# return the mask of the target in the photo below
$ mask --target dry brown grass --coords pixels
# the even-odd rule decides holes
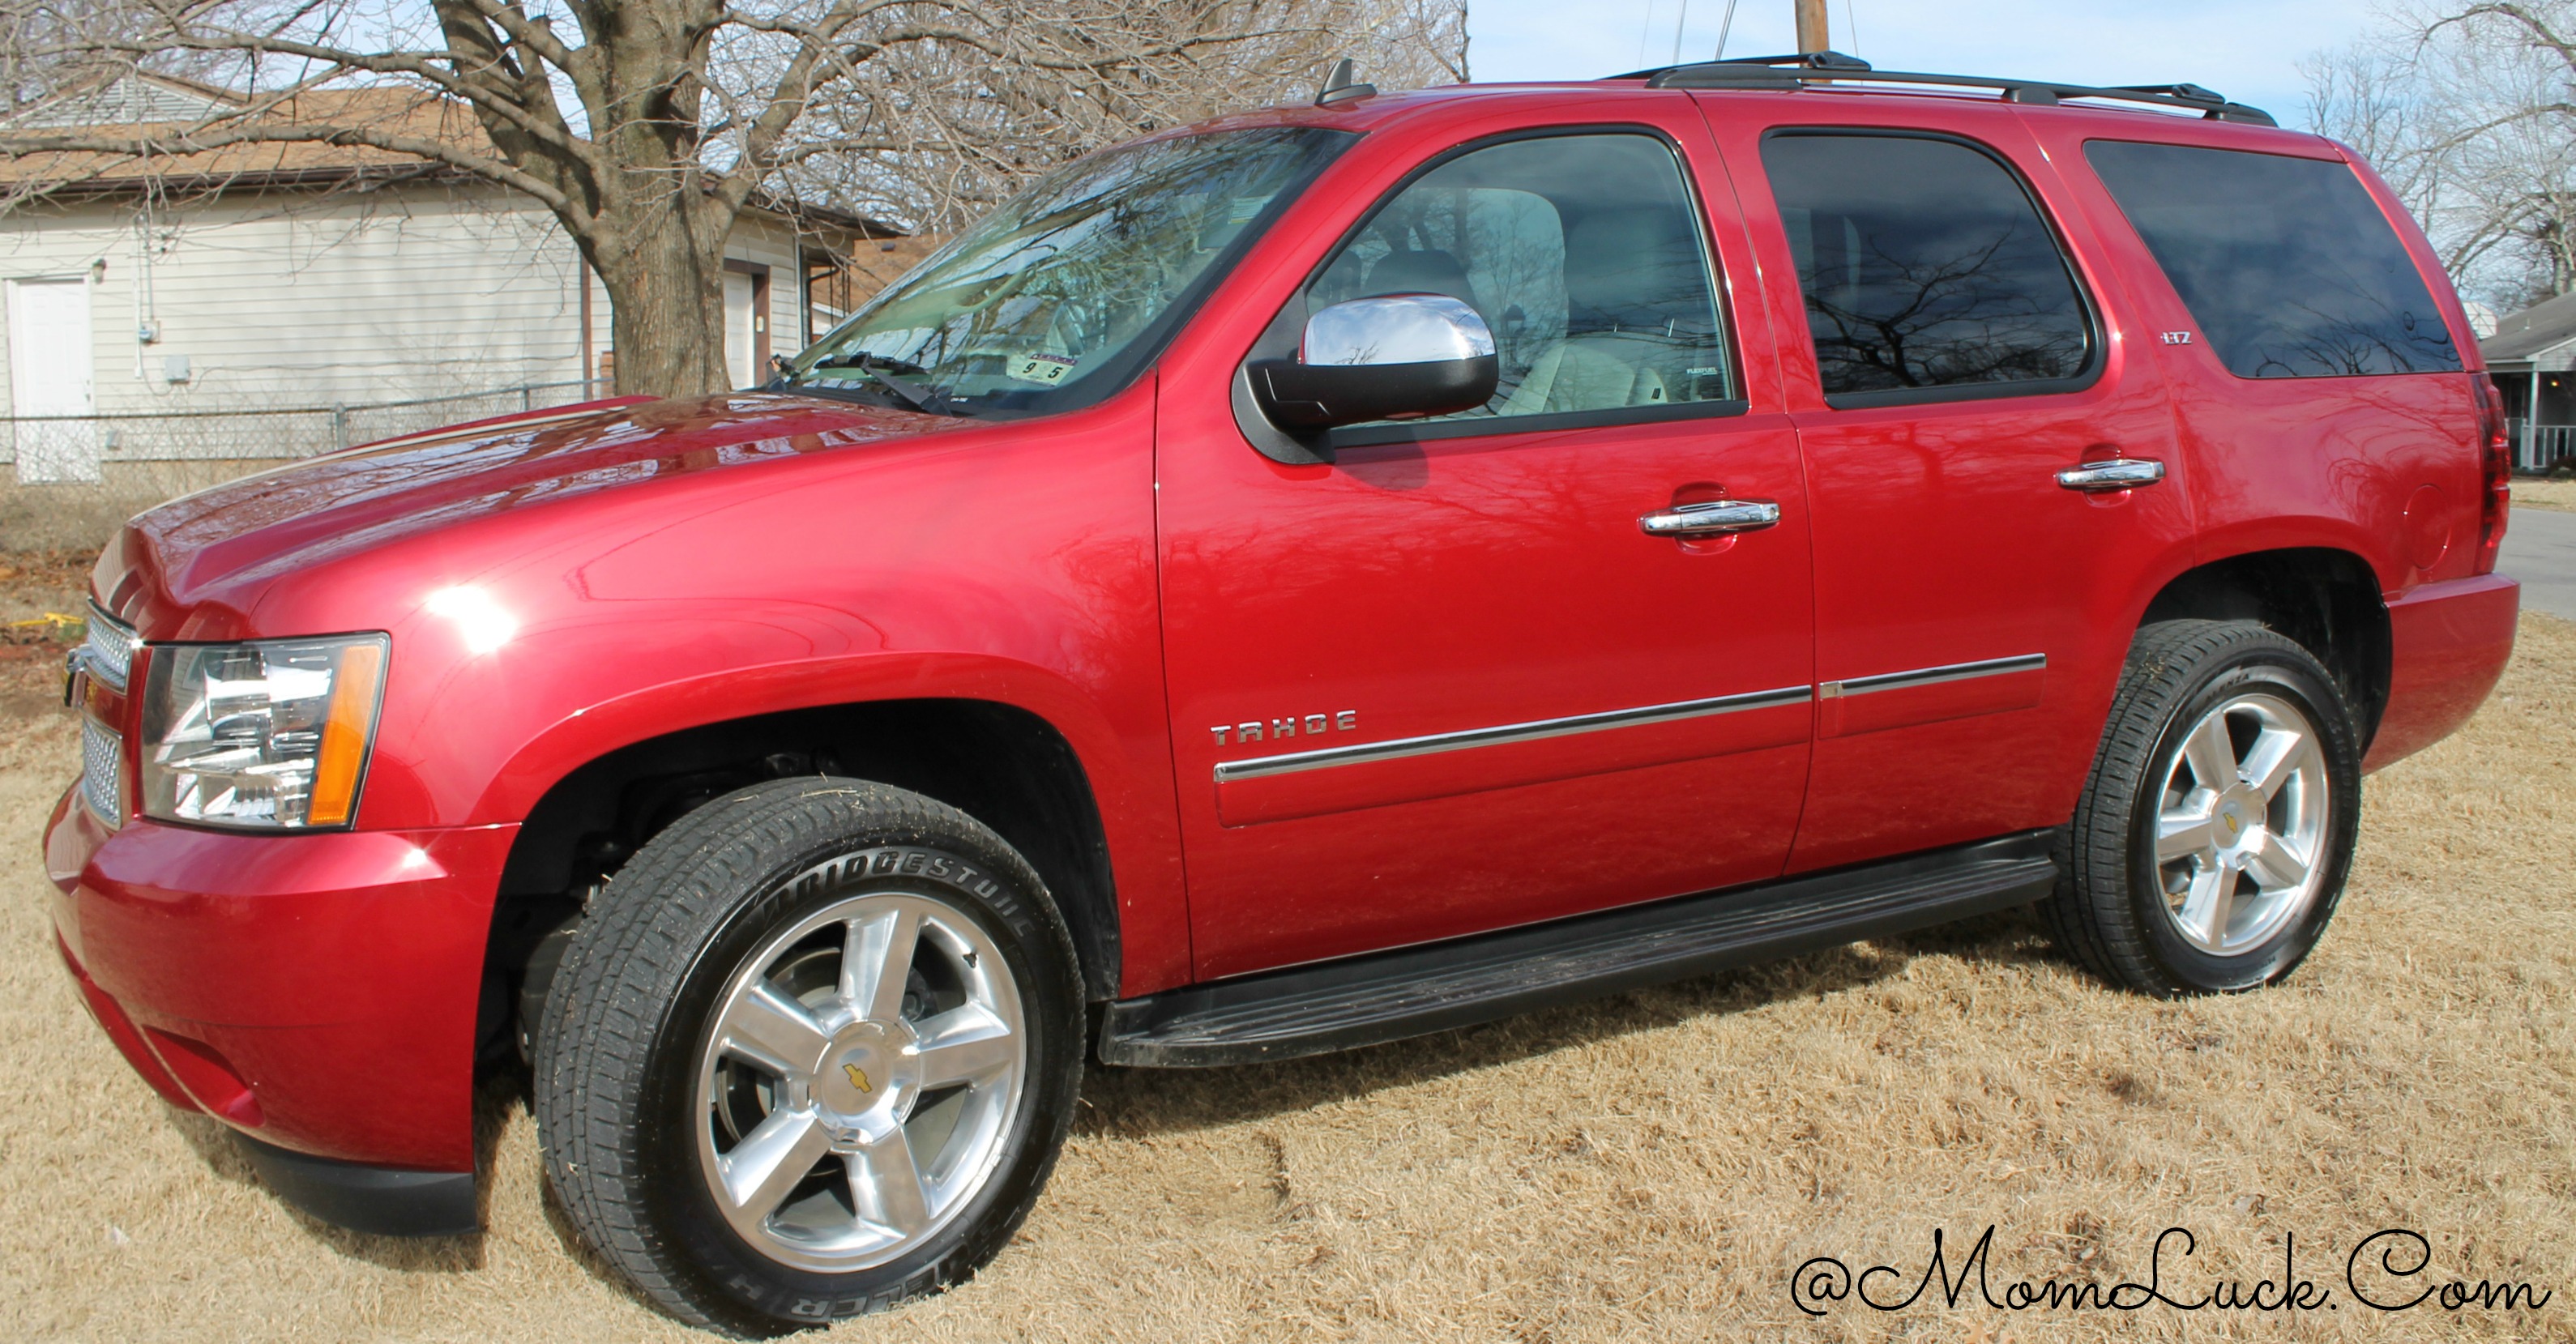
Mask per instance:
[[[2576,626],[2530,615],[2507,685],[2464,734],[2372,781],[2362,852],[2341,917],[2319,955],[2284,987],[2243,997],[2163,1004],[2106,989],[2052,956],[2017,915],[1346,1056],[1234,1072],[1095,1074],[1063,1164],[1018,1242],[976,1283],[895,1316],[845,1324],[835,1337],[890,1340],[1611,1339],[2571,1339],[2576,1310],[2576,890],[2567,867],[2576,790]],[[48,710],[0,732],[0,936],[11,953],[0,973],[0,1337],[172,1338],[685,1339],[576,1256],[546,1204],[528,1115],[505,1094],[490,1098],[489,1232],[475,1241],[407,1245],[319,1227],[266,1195],[211,1122],[163,1109],[83,1015],[52,951],[31,839],[73,760],[68,719]],[[2158,1230],[2182,1224],[2201,1239],[2174,1292],[2274,1271],[2283,1235],[2340,1308],[2301,1315],[2004,1313],[1969,1303],[1884,1317],[1852,1307],[1812,1324],[1786,1300],[1790,1270],[1816,1254],[1920,1267],[1933,1228],[1971,1240],[1992,1223],[1996,1280],[2137,1275]],[[2345,1295],[2343,1258],[2359,1237],[2389,1225],[2421,1229],[2443,1275],[2530,1281],[2557,1294],[2540,1312],[2377,1315]]]
[[[2512,502],[2517,507],[2536,507],[2562,511],[2576,512],[2576,480],[2516,477],[2511,484]]]

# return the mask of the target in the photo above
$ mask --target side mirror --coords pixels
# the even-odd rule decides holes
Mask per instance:
[[[1312,431],[1377,420],[1448,414],[1483,406],[1496,392],[1499,368],[1494,339],[1484,319],[1468,304],[1441,294],[1395,294],[1351,300],[1324,308],[1308,318],[1298,358],[1254,361],[1248,368],[1252,390],[1264,414],[1284,429]]]

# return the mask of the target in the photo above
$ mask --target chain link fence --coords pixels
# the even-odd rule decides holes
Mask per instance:
[[[429,397],[365,403],[276,407],[264,406],[8,418],[6,447],[11,451],[19,483],[98,483],[102,466],[112,463],[195,462],[292,459],[467,421],[573,403],[601,394],[605,381],[568,380]]]
[[[286,461],[459,423],[564,405],[610,395],[606,380],[574,380],[517,385],[441,396],[356,403],[106,413],[86,416],[8,417],[0,426],[0,446],[15,466],[0,475],[0,549],[92,545],[130,514],[160,501]]]

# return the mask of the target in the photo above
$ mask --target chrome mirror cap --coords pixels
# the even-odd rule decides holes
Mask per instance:
[[[1311,315],[1304,329],[1299,361],[1307,365],[1374,366],[1430,363],[1493,357],[1497,348],[1489,327],[1473,307],[1448,295],[1417,293],[1373,296],[1330,305]]]

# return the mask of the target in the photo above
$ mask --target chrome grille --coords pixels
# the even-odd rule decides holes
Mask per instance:
[[[92,675],[108,686],[119,691],[125,690],[132,657],[140,642],[136,631],[118,622],[93,603],[89,607],[85,641],[80,653]]]
[[[112,827],[122,825],[121,737],[92,720],[84,718],[82,725],[83,773],[80,793],[91,811]]]

